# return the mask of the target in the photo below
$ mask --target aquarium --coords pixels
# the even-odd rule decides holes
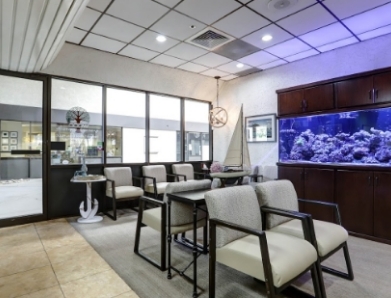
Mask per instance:
[[[345,164],[374,165],[387,166],[391,165],[391,108],[382,108],[380,109],[375,109],[336,113],[312,116],[279,119],[279,162],[293,162]]]

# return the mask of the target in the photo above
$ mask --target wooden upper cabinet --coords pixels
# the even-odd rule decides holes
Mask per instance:
[[[335,83],[336,95],[336,103],[338,108],[364,105],[373,104],[373,76],[368,76],[360,78],[342,81]]]
[[[374,99],[375,103],[390,102],[391,100],[391,72],[387,72],[389,73],[384,73],[373,76],[374,92]]]
[[[296,114],[302,113],[303,90],[298,90],[294,91],[286,92],[278,94],[278,111],[279,115]]]

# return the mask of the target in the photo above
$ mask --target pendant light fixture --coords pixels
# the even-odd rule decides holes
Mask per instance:
[[[215,79],[216,79],[217,87],[216,105],[217,106],[210,110],[209,115],[209,122],[212,127],[214,127],[218,128],[223,126],[227,123],[228,117],[227,112],[224,108],[220,107],[219,106],[219,82],[220,76],[216,76]]]

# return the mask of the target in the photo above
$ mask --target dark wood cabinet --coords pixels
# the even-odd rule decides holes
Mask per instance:
[[[391,72],[386,72],[388,73],[384,73],[376,75],[375,75],[373,79],[374,89],[374,99],[375,103],[378,103],[391,102]]]
[[[385,239],[391,240],[391,197],[390,193],[391,179],[391,173],[379,172],[374,172],[374,236]]]
[[[278,111],[279,115],[296,114],[302,113],[303,111],[302,103],[303,99],[303,90],[295,90],[297,91],[285,92],[278,95]]]
[[[373,77],[371,76],[364,77],[342,81],[335,83],[336,97],[336,103],[338,108],[342,108],[347,107],[373,104]]]

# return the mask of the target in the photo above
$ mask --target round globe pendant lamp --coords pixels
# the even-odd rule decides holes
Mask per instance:
[[[228,117],[227,111],[223,108],[219,106],[219,82],[220,76],[216,76],[215,78],[216,80],[217,86],[216,107],[210,110],[209,115],[209,122],[212,127],[214,127],[218,128],[222,127],[227,123]]]

